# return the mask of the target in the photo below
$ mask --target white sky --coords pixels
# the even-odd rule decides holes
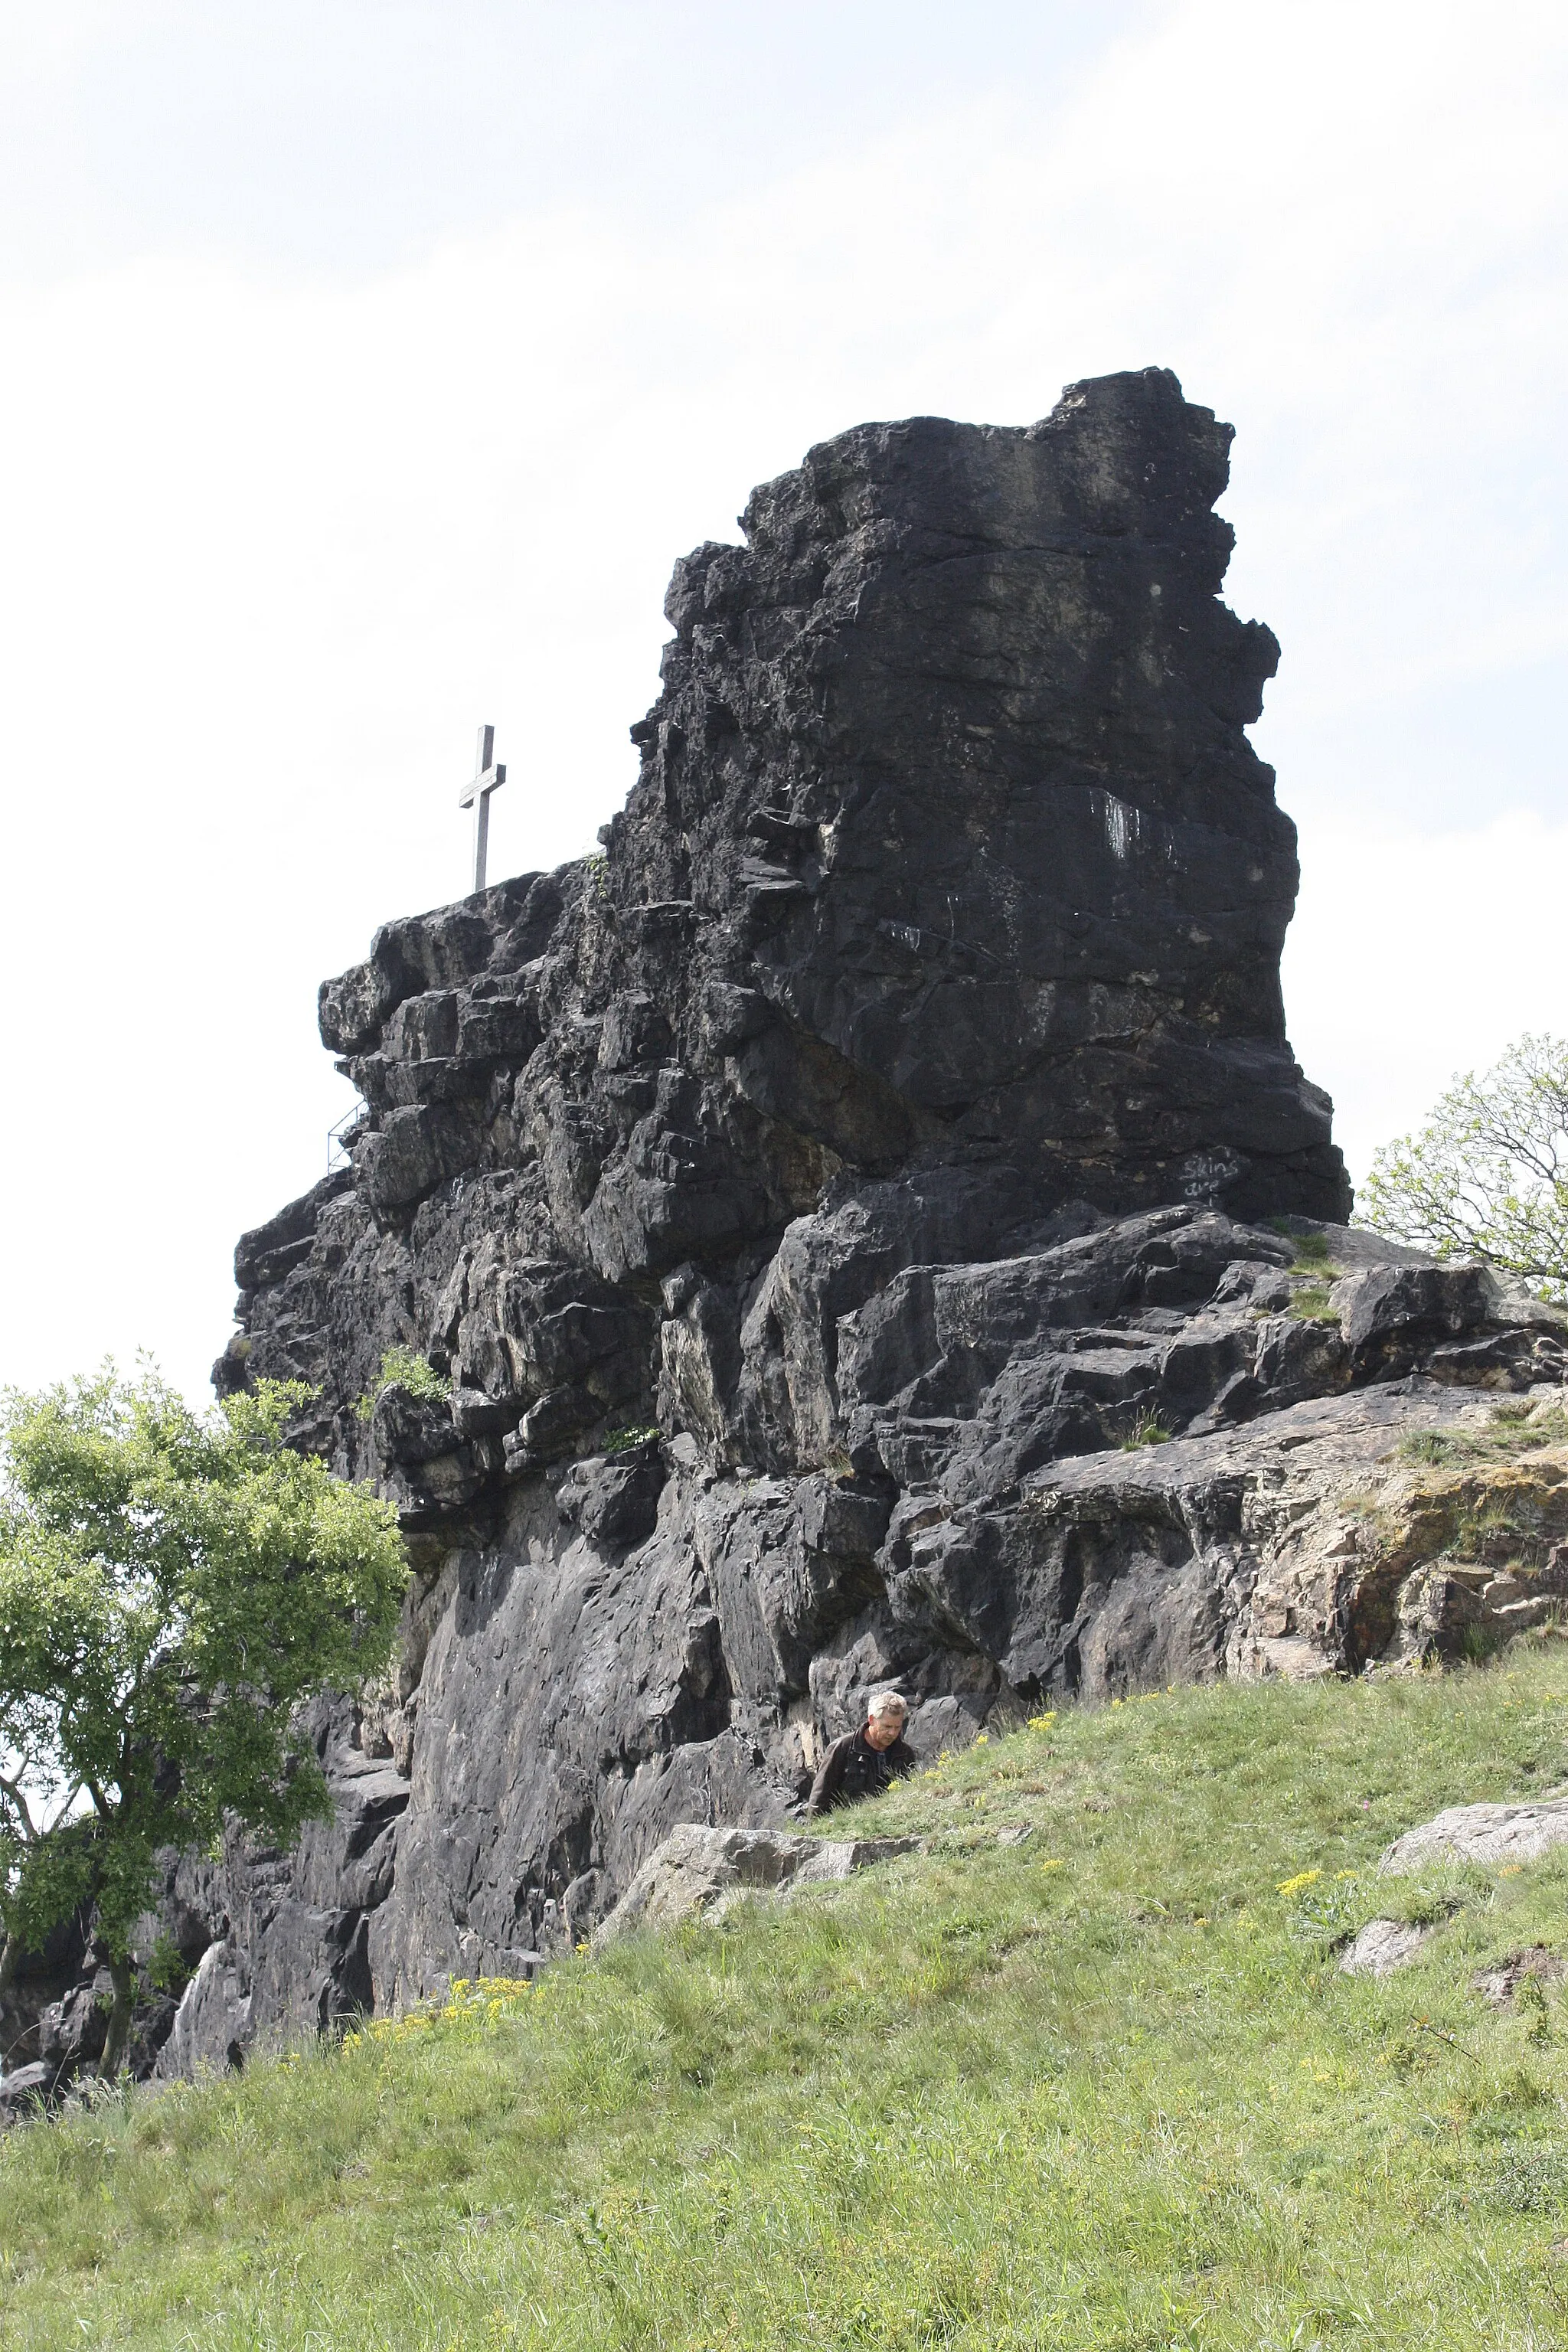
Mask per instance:
[[[493,804],[492,873],[552,864],[587,846],[635,772],[626,728],[652,700],[670,561],[704,537],[729,537],[748,488],[849,424],[921,411],[1026,423],[1072,377],[1158,362],[1237,426],[1229,602],[1275,627],[1285,656],[1256,738],[1301,830],[1304,888],[1285,974],[1292,1038],[1309,1073],[1333,1092],[1352,1167],[1527,1025],[1568,1031],[1568,789],[1556,688],[1568,625],[1561,388],[1568,358],[1568,13],[1528,0],[0,0],[0,935],[5,1034],[0,1381],[36,1382],[146,1345],[195,1395],[228,1329],[233,1239],[313,1181],[348,1092],[314,1037],[316,982],[364,953],[375,923],[462,890],[473,730],[491,719],[512,780]]]

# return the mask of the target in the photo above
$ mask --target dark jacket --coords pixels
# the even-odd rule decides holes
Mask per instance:
[[[886,1750],[878,1751],[866,1740],[863,1727],[843,1736],[830,1747],[814,1780],[807,1802],[806,1811],[813,1816],[879,1792],[913,1769],[917,1757],[901,1737]]]

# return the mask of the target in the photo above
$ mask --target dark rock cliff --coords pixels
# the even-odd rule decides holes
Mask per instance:
[[[399,1501],[415,1573],[395,1685],[318,1718],[340,1815],[296,1854],[172,1865],[170,1900],[202,1962],[160,2063],[172,2072],[476,1971],[514,1970],[589,1931],[675,1822],[778,1821],[874,1684],[899,1682],[922,1752],[968,1738],[991,1714],[1184,1675],[1359,1666],[1372,1654],[1331,1542],[1300,1550],[1350,1468],[1456,1411],[1455,1390],[1561,1380],[1556,1328],[1478,1269],[1437,1270],[1344,1228],[1350,1195],[1324,1097],[1300,1075],[1286,1042],[1278,964],[1298,882],[1293,830],[1246,737],[1279,649],[1218,600],[1232,534],[1215,515],[1231,431],[1154,369],[1074,385],[1041,425],[1001,430],[922,418],[843,434],[750,500],[743,547],[704,545],[675,567],[660,700],[636,728],[640,776],[598,856],[384,929],[368,960],[321,990],[321,1029],[365,1100],[346,1167],[238,1245],[239,1326],[217,1382],[302,1376],[320,1396],[299,1437]],[[413,1349],[451,1384],[448,1401],[377,1383],[387,1349]]]

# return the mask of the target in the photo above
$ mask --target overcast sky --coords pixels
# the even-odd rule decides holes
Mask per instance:
[[[626,727],[653,699],[671,559],[733,525],[748,489],[844,426],[915,411],[1027,423],[1075,376],[1160,362],[1236,427],[1229,602],[1275,628],[1285,654],[1255,737],[1300,829],[1304,886],[1285,971],[1293,1044],[1334,1098],[1353,1174],[1447,1082],[1530,1025],[1568,1031],[1568,795],[1560,703],[1568,598],[1562,390],[1568,359],[1568,15],[1560,6],[1393,0],[570,0],[0,1],[0,819],[5,1056],[0,1381],[35,1382],[145,1346],[195,1395],[229,1328],[233,1239],[313,1181],[349,1092],[315,1039],[316,983],[365,952],[374,925],[462,891],[468,830],[455,803],[483,719],[511,776],[493,805],[492,873],[552,864],[586,847],[634,775]]]

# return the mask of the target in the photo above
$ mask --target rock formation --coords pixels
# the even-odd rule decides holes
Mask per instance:
[[[675,1824],[777,1827],[873,1684],[898,1682],[924,1753],[1041,1704],[1198,1675],[1342,1670],[1443,1635],[1400,1604],[1421,1559],[1362,1544],[1341,1505],[1401,1436],[1487,1411],[1465,1393],[1560,1382],[1568,1360],[1553,1319],[1475,1267],[1441,1268],[1355,1231],[1327,1102],[1286,1044],[1278,962],[1298,883],[1293,829],[1246,736],[1279,649],[1218,599],[1232,534],[1215,514],[1231,431],[1154,369],[1074,385],[1043,424],[1010,430],[920,419],[847,432],[751,499],[743,547],[704,545],[675,567],[660,699],[634,729],[641,772],[596,856],[382,929],[367,961],[321,989],[321,1031],[364,1099],[347,1167],[238,1244],[239,1321],[217,1384],[299,1377],[318,1394],[296,1437],[398,1500],[414,1573],[395,1683],[313,1718],[340,1811],[290,1858],[238,1849],[220,1864],[171,1859],[169,1908],[195,1975],[162,2063],[171,2072],[424,1993],[450,1972],[515,1971],[594,1930]],[[449,1386],[381,1381],[388,1349],[413,1350]]]
[[[925,1841],[914,1836],[851,1839],[811,1838],[774,1832],[681,1824],[643,1862],[625,1892],[595,1933],[597,1948],[637,1927],[664,1929],[701,1916],[717,1922],[736,1901],[765,1895],[783,1901],[796,1892],[842,1881],[864,1868],[923,1849]]]

